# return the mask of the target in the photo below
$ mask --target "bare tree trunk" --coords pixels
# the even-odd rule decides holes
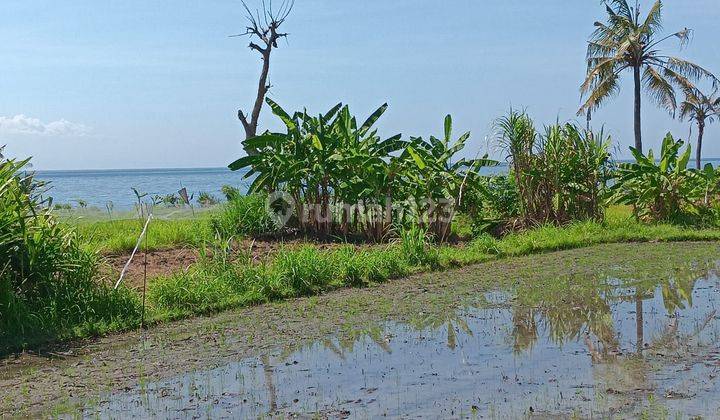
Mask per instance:
[[[635,147],[641,154],[643,150],[642,143],[641,116],[641,85],[640,66],[636,65],[634,68],[634,121],[635,143]]]
[[[698,121],[698,129],[699,127],[696,155],[696,167],[698,170],[702,169],[702,162],[701,164],[702,156],[702,140],[703,140],[705,124],[704,121]]]
[[[282,2],[279,9],[273,11],[272,2],[268,5],[263,1],[262,6],[262,14],[257,10],[254,14],[243,0],[242,4],[247,13],[246,18],[249,24],[246,28],[246,32],[235,36],[248,36],[257,39],[260,43],[250,42],[249,48],[260,53],[263,62],[255,101],[249,118],[242,110],[238,110],[238,116],[246,133],[246,140],[257,135],[258,120],[267,93],[270,87],[268,80],[271,53],[274,48],[278,48],[278,40],[287,36],[287,34],[278,32],[278,30],[290,13],[294,4],[293,0]],[[250,155],[258,153],[255,148],[246,148],[246,152]]]
[[[262,55],[263,64],[259,81],[256,99],[251,114],[250,122],[241,116],[240,119],[243,125],[246,135],[246,139],[251,138],[256,136],[259,116],[260,114],[265,96],[270,87],[267,83],[270,65],[270,50],[268,47]]]

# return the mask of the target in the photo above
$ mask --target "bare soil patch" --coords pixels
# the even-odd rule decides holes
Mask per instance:
[[[337,249],[343,246],[353,246],[359,250],[377,247],[382,247],[387,245],[355,244],[349,244],[337,242],[326,242],[314,241],[303,238],[292,238],[288,240],[263,239],[259,240],[247,239],[233,246],[233,258],[245,258],[249,255],[255,263],[270,259],[282,249],[288,250],[297,249],[303,246],[312,246],[320,250],[330,250]],[[198,262],[200,258],[200,250],[193,248],[175,248],[171,249],[147,251],[147,278],[149,282],[158,277],[170,275],[187,270],[190,266]],[[146,257],[144,251],[138,251],[129,266],[123,282],[131,288],[142,289]],[[130,257],[130,252],[120,254],[109,254],[104,256],[104,274],[108,281],[114,284]],[[211,250],[207,250],[208,255],[212,254]]]

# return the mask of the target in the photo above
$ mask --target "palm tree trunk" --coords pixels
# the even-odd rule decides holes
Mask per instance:
[[[698,138],[696,154],[696,167],[699,171],[701,168],[702,144],[704,133],[705,124],[704,121],[698,121],[698,126],[699,130],[698,134]]]
[[[634,67],[634,121],[635,143],[635,147],[641,154],[643,150],[642,145],[641,114],[641,85],[640,66],[638,65]]]

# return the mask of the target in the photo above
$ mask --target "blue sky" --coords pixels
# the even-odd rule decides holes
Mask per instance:
[[[75,1],[3,0],[0,4],[0,139],[12,156],[33,156],[36,169],[195,167],[223,166],[241,155],[242,128],[236,116],[238,107],[251,107],[260,65],[259,58],[247,48],[247,39],[227,37],[244,30],[244,20],[240,0],[173,0]],[[599,0],[568,1],[410,0],[298,0],[285,28],[291,35],[272,56],[271,97],[289,110],[305,108],[316,114],[341,101],[362,117],[387,100],[391,106],[379,124],[382,134],[439,135],[444,114],[452,113],[457,131],[473,131],[472,154],[480,150],[500,158],[487,141],[493,120],[511,107],[524,107],[540,124],[573,119],[580,102],[578,89],[584,74],[585,43],[596,21],[605,17]],[[720,74],[720,55],[716,32],[720,11],[716,0],[665,1],[665,24],[667,31],[694,28],[694,41],[681,52],[674,42],[665,43],[667,51],[690,59]],[[618,158],[627,156],[627,147],[632,141],[632,105],[630,75],[625,75],[622,93],[594,116],[594,126],[604,125],[615,140]],[[646,101],[643,115],[645,147],[657,147],[667,130],[686,139],[689,125],[672,120],[668,114]],[[720,123],[706,130],[705,156],[720,157]],[[266,108],[261,119],[261,127],[278,127]]]

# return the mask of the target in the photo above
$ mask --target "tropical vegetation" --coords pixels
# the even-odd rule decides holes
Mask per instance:
[[[689,42],[692,30],[686,28],[668,35],[662,35],[663,26],[662,15],[664,2],[656,0],[643,19],[641,12],[639,0],[632,6],[625,0],[606,0],[607,22],[595,22],[596,29],[592,34],[587,46],[587,76],[580,89],[586,99],[578,112],[579,115],[593,112],[620,91],[620,75],[626,70],[631,70],[633,74],[634,90],[634,115],[635,149],[643,152],[641,117],[642,89],[644,89],[656,103],[674,115],[677,109],[676,88],[686,91],[696,90],[695,82],[705,79],[711,81],[715,87],[719,81],[711,72],[696,64],[681,58],[664,54],[660,49],[664,42],[673,39],[679,40],[681,47]]]
[[[698,128],[696,158],[696,169],[701,169],[702,163],[702,151],[703,141],[706,125],[713,122],[720,114],[720,96],[717,96],[717,89],[709,96],[707,96],[697,89],[691,89],[685,92],[685,99],[680,105],[680,119],[689,119],[692,123],[696,123]]]
[[[386,104],[377,109],[360,125],[347,107],[340,104],[314,118],[305,111],[290,115],[272,100],[267,99],[268,104],[287,129],[285,133],[268,132],[244,141],[244,146],[257,151],[230,164],[232,170],[247,169],[246,178],[254,179],[249,189],[250,193],[286,194],[289,198],[283,202],[295,216],[289,224],[303,232],[319,235],[359,236],[378,242],[389,239],[395,224],[416,220],[438,239],[445,240],[450,235],[454,208],[461,203],[463,188],[477,182],[479,168],[498,164],[485,157],[478,159],[458,158],[471,134],[467,133],[452,140],[452,117],[446,116],[444,123],[444,134],[441,139],[431,136],[426,140],[419,136],[404,140],[400,134],[383,139],[373,127],[387,109]]]
[[[690,144],[683,150],[683,140],[676,140],[668,133],[663,142],[657,162],[652,150],[646,155],[631,147],[635,163],[620,163],[616,182],[612,189],[614,202],[632,206],[635,216],[643,220],[684,222],[690,217],[700,217],[714,224],[718,224],[718,194],[720,190],[720,175],[709,163],[703,170],[693,170],[688,168],[691,152]]]
[[[131,325],[139,314],[139,302],[136,294],[124,288],[115,290],[98,281],[97,256],[83,250],[74,233],[56,220],[47,204],[38,197],[44,186],[24,171],[28,161],[0,158],[0,352],[22,346],[29,342],[49,340],[101,332]]]
[[[561,224],[576,220],[602,220],[606,187],[610,172],[610,138],[602,132],[596,133],[581,129],[573,124],[555,124],[545,127],[544,132],[537,131],[532,120],[526,113],[511,110],[508,115],[498,119],[495,124],[499,146],[506,155],[517,192],[517,201],[521,226],[530,226],[550,223]]]

